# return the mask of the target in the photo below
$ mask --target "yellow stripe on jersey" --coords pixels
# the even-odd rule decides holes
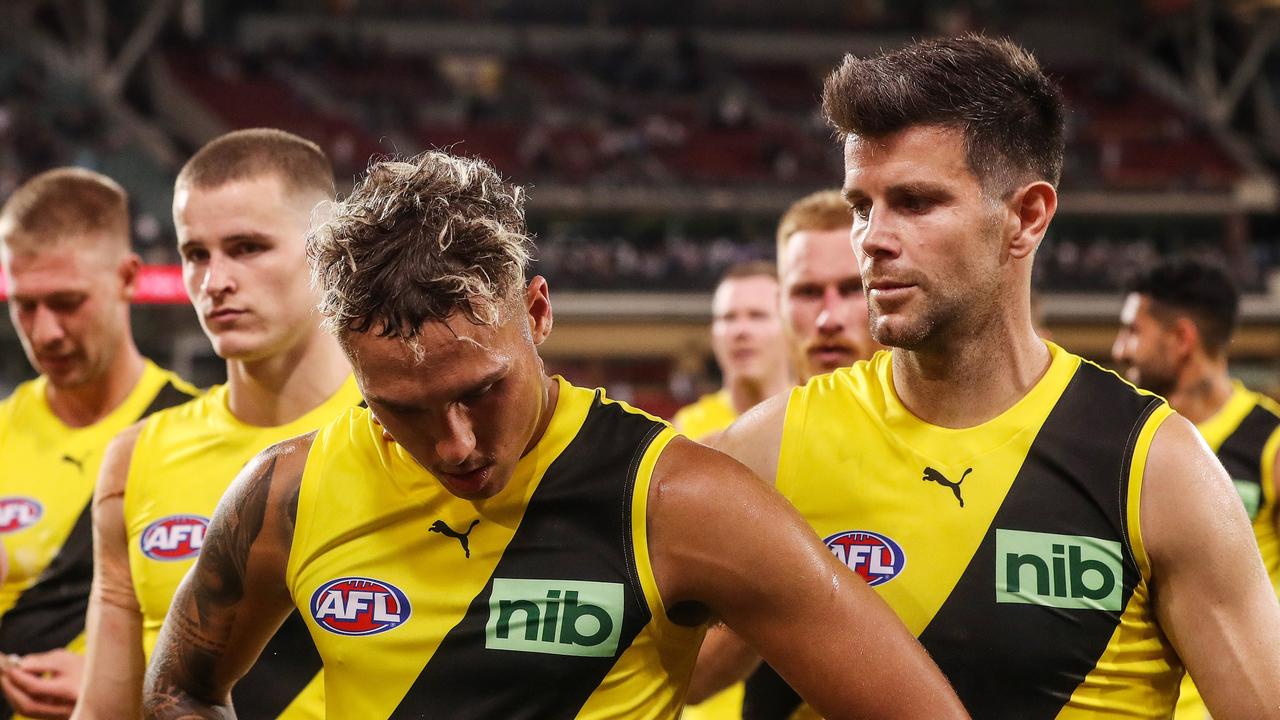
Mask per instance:
[[[535,717],[572,712],[583,718],[669,718],[678,711],[702,628],[682,628],[667,621],[649,566],[644,511],[652,467],[675,432],[657,419],[559,379],[558,405],[541,440],[518,463],[508,484],[496,497],[471,502],[451,495],[399,445],[385,441],[367,411],[351,411],[316,433],[303,475],[286,581],[324,659],[330,716],[373,719],[430,715],[452,718]]]
[[[703,396],[693,403],[680,409],[673,417],[672,423],[677,430],[694,440],[701,441],[728,428],[737,418],[738,414],[732,404],[728,390],[723,388],[717,392]]]
[[[143,648],[149,658],[176,589],[198,555],[209,518],[232,480],[253,456],[275,443],[313,431],[362,401],[354,379],[349,377],[333,396],[291,423],[266,428],[242,422],[229,411],[226,386],[217,386],[202,398],[151,416],[139,434],[131,457],[124,498],[124,511],[133,584],[143,615]],[[312,682],[319,665],[311,668],[305,657],[289,659],[269,652],[237,686],[233,699],[243,717],[266,717],[263,708],[289,705],[280,718],[319,718],[324,716],[322,683]],[[293,627],[297,637],[315,657],[300,619],[294,618],[275,636],[283,643]],[[308,690],[297,692],[311,682]]]

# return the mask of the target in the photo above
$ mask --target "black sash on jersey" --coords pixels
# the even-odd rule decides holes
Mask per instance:
[[[447,635],[390,718],[466,720],[474,719],[543,720],[574,717],[652,617],[636,569],[632,539],[631,506],[640,459],[664,425],[612,403],[601,403],[599,392],[575,438],[551,464],[530,501],[521,522],[484,589],[473,600],[462,620]],[[577,657],[531,652],[494,651],[484,648],[494,577],[611,582],[624,585],[624,615],[617,649],[612,657]]]
[[[323,661],[306,624],[296,608],[272,637],[251,669],[235,685],[232,692],[233,706],[240,718],[276,718],[295,700],[322,669]]]
[[[1030,720],[1054,718],[1091,670],[1111,639],[1123,611],[1071,609],[996,602],[996,529],[1004,529],[1094,537],[1120,543],[1122,554],[1122,608],[1126,606],[1141,576],[1128,540],[1129,471],[1137,438],[1148,417],[1164,402],[1157,397],[1139,394],[1117,377],[1090,364],[1082,363],[1043,425],[988,532],[956,586],[919,638],[951,683],[967,709],[975,718]]]
[[[33,585],[21,594],[0,621],[0,653],[24,655],[64,647],[84,631],[93,574],[92,505],[91,501],[84,508],[60,549]],[[191,400],[192,396],[167,382],[157,393],[149,405],[137,419],[142,419],[153,413]],[[11,718],[13,713],[5,698],[0,694],[0,719]]]
[[[1256,404],[1218,449],[1217,456],[1233,481],[1259,485],[1259,498],[1267,496],[1261,487],[1263,454],[1264,447],[1272,435],[1280,426],[1280,418],[1263,406]]]

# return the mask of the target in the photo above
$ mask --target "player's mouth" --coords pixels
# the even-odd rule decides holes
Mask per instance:
[[[451,493],[460,497],[467,498],[483,497],[483,493],[491,478],[494,465],[490,462],[472,469],[462,472],[450,472],[437,470],[436,475]]]
[[[857,357],[851,348],[842,344],[818,344],[810,347],[806,352],[812,361],[823,368],[832,369],[852,365]]]
[[[877,302],[894,302],[904,300],[910,292],[918,286],[913,283],[902,282],[889,280],[876,280],[866,284],[869,298]]]
[[[233,308],[219,308],[206,313],[205,317],[207,322],[212,325],[224,325],[233,323],[241,317],[247,314],[245,310]]]
[[[57,374],[70,368],[76,363],[78,357],[76,353],[70,353],[61,355],[37,355],[37,363],[48,373]]]

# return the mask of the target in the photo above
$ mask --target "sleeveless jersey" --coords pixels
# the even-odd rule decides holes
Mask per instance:
[[[1140,499],[1148,451],[1156,430],[1172,412],[1159,397],[1137,390],[1114,374],[1050,344],[1051,366],[1028,394],[996,418],[969,429],[948,429],[922,422],[904,407],[893,389],[891,352],[814,379],[789,396],[776,483],[841,560],[864,577],[922,642],[975,718],[1042,719],[1167,718],[1173,710],[1183,666],[1156,622],[1151,598],[1150,569],[1141,534]]]
[[[90,503],[105,448],[118,432],[153,412],[189,400],[199,392],[194,387],[148,360],[138,382],[121,404],[95,424],[76,428],[67,426],[52,412],[47,401],[48,382],[44,376],[22,384],[0,406],[0,462],[5,467],[0,477],[0,533],[8,559],[9,575],[0,588],[0,652],[24,654],[62,647],[83,652],[83,632],[93,571],[91,510]],[[0,696],[0,717],[9,717],[11,711]]]
[[[1197,426],[1200,431],[1231,477],[1250,517],[1264,564],[1274,584],[1280,589],[1280,540],[1277,536],[1275,462],[1280,446],[1280,406],[1265,396],[1248,390],[1236,381],[1233,393],[1224,407],[1211,418]],[[1209,716],[1203,701],[1189,676],[1184,678],[1174,720],[1204,720]]]
[[[727,428],[739,417],[733,406],[727,389],[722,389],[716,393],[705,395],[695,402],[680,409],[673,417],[672,423],[677,430],[694,440],[700,441]]]
[[[471,502],[452,495],[397,444],[384,441],[368,410],[352,410],[316,433],[302,478],[286,582],[323,656],[330,718],[548,719],[569,718],[646,720],[677,717],[704,627],[682,627],[668,620],[650,566],[646,522],[650,479],[657,460],[676,433],[661,420],[558,378],[560,395],[544,435],[519,462],[508,485],[494,497]]]
[[[144,652],[149,659],[177,587],[198,556],[210,517],[230,483],[249,460],[259,452],[280,441],[314,430],[362,400],[353,378],[349,378],[334,395],[298,419],[284,425],[265,427],[244,424],[227,407],[227,386],[217,386],[201,398],[150,417],[139,434],[130,463],[124,498],[124,517],[134,591],[142,610]],[[259,661],[234,688],[233,701],[240,718],[324,718],[324,703],[320,660],[301,620],[295,612],[274,636]]]

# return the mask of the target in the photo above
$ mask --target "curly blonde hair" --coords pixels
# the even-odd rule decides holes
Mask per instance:
[[[458,311],[475,324],[495,324],[500,320],[503,307],[524,285],[525,271],[533,246],[525,225],[523,188],[504,181],[487,162],[430,150],[410,159],[375,162],[345,200],[335,204],[331,218],[309,234],[307,244],[312,281],[322,294],[320,308],[326,328],[339,337],[350,332],[364,333],[378,327],[378,334],[414,341],[424,321],[444,321]]]

